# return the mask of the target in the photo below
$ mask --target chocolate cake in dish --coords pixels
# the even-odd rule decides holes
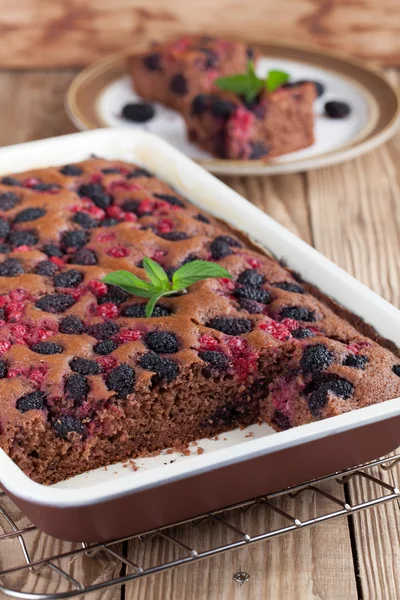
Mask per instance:
[[[216,93],[208,94],[203,93],[194,97],[191,104],[185,111],[185,117],[189,139],[214,155],[222,158],[237,159],[267,159],[310,146],[314,141],[314,123],[313,104],[316,97],[315,85],[310,82],[285,85],[270,93],[264,92],[249,104],[241,97],[231,92],[220,91]]]
[[[173,108],[180,109],[199,93],[206,93],[214,89],[214,82],[216,78],[244,71],[247,66],[248,61],[257,58],[254,49],[243,43],[223,40],[206,36],[185,36],[176,40],[154,44],[148,51],[133,55],[128,58],[128,69],[133,81],[135,91],[146,100],[157,101]]]
[[[250,243],[202,211],[143,168],[118,161],[94,160],[3,177],[0,184],[0,446],[35,482],[52,483],[85,471],[132,457],[143,456],[242,426],[265,420],[278,431],[400,396],[400,359],[337,314],[304,283],[276,261],[253,248]],[[206,279],[191,286],[186,294],[161,299],[149,319],[144,316],[144,300],[101,281],[108,272],[123,268],[143,278],[142,258],[151,256],[170,274],[181,265],[196,258],[215,261],[229,271],[233,279]]]

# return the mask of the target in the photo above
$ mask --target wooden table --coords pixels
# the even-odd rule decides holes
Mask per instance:
[[[159,600],[170,598],[181,600],[255,600],[267,598],[274,600],[352,600],[356,598],[394,600],[400,599],[400,509],[398,503],[391,503],[357,515],[332,521],[260,544],[135,582],[124,589],[112,589],[89,597],[110,600]],[[229,177],[225,182],[395,305],[400,306],[400,133],[392,141],[374,152],[347,164],[307,173],[269,177]],[[74,128],[63,110],[63,96],[76,71],[58,71],[0,72],[0,144],[5,145],[73,132]],[[116,566],[103,562],[96,573],[92,567],[74,574],[82,581],[103,577]],[[323,511],[325,501],[321,497],[311,501],[298,499],[303,519],[315,509],[315,501]],[[349,500],[357,500],[372,483],[348,484]],[[250,580],[241,587],[233,581],[232,575],[241,569],[250,574]],[[165,553],[165,546],[156,542],[150,547],[155,556]],[[47,551],[59,551],[69,545],[53,541]],[[395,476],[400,482],[400,465],[394,472],[386,475],[391,482]],[[56,591],[50,578],[45,590]],[[210,536],[210,527],[204,529],[204,537]],[[395,71],[389,76],[400,80]]]

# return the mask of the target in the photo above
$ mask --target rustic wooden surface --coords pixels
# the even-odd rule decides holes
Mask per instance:
[[[400,510],[397,502],[352,517],[333,521],[258,545],[223,555],[133,583],[122,590],[114,589],[90,595],[101,600],[160,600],[167,598],[205,600],[251,600],[262,598],[277,600],[377,600],[397,600],[400,596]],[[313,172],[265,178],[229,177],[226,182],[286,226],[396,305],[400,307],[400,165],[400,133],[396,138],[375,152],[343,165]],[[74,131],[64,112],[63,96],[74,74],[71,69],[60,72],[0,72],[0,146]],[[105,578],[119,569],[112,561],[95,562],[88,559],[73,565],[73,575],[84,583]],[[146,551],[132,543],[126,550],[131,559],[164,560],[173,555],[163,541],[154,541]],[[301,519],[332,507],[326,499],[301,496],[295,501]],[[27,582],[31,592],[56,592],[55,579],[49,573],[37,580],[32,574]],[[363,498],[374,489],[369,481],[348,484],[347,495],[351,501]],[[31,547],[38,552],[66,550],[71,545],[51,540],[43,549],[43,538],[35,534]],[[278,515],[255,512],[252,523],[255,529],[280,524]],[[223,535],[218,526],[204,525],[200,539],[206,545]],[[233,581],[232,574],[242,569],[250,574],[250,580],[241,587]],[[400,480],[400,466],[393,472],[386,475],[388,481]],[[183,526],[181,540],[189,539],[190,531]],[[289,511],[288,500],[281,500],[281,506]],[[236,515],[234,523],[239,526],[241,517]],[[332,483],[324,488],[332,492]],[[400,79],[393,71],[392,80]]]
[[[236,0],[144,0],[39,0],[0,0],[0,67],[15,68],[64,67],[87,64],[108,52],[116,51],[127,45],[142,46],[153,40],[161,40],[184,33],[206,32],[263,42],[268,36],[280,41],[300,42],[343,51],[383,65],[398,65],[400,61],[400,24],[398,0],[285,0],[284,9],[274,0],[252,0],[249,10],[243,10],[243,2]]]

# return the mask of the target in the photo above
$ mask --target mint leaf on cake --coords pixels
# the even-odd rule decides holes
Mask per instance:
[[[253,63],[249,61],[247,68],[247,72],[243,74],[237,74],[230,76],[222,77],[215,79],[215,85],[220,89],[226,91],[230,91],[236,94],[243,96],[247,102],[252,102],[264,88],[269,92],[272,92],[289,80],[289,74],[283,71],[275,70],[269,71],[265,79],[259,78],[255,72]]]

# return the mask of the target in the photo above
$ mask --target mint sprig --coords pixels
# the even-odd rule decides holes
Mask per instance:
[[[265,79],[262,79],[257,76],[254,69],[254,64],[250,61],[248,64],[246,73],[217,78],[214,83],[219,89],[232,92],[244,96],[246,102],[252,102],[264,88],[269,92],[272,92],[289,80],[289,74],[283,71],[273,70],[269,71]]]
[[[167,274],[160,265],[148,257],[143,257],[143,265],[146,273],[150,281],[142,280],[132,273],[128,271],[122,270],[114,271],[103,278],[103,282],[117,286],[131,294],[149,299],[146,305],[145,312],[146,317],[151,317],[155,306],[161,297],[171,295],[177,292],[184,290],[198,281],[210,278],[232,278],[229,272],[220,266],[212,262],[200,260],[193,261],[182,266],[173,273],[172,281],[170,281]]]

